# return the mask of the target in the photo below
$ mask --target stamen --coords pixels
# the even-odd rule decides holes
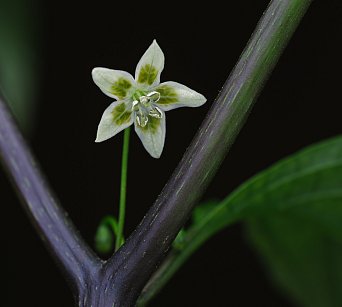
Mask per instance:
[[[135,100],[134,100],[132,104],[132,106],[131,110],[134,111],[138,111],[139,109],[139,101]]]
[[[155,91],[153,91],[149,93],[148,92],[147,97],[150,97],[154,103],[159,101],[161,96],[159,92]]]
[[[141,96],[140,98],[140,102],[144,105],[146,105],[150,102],[150,98],[146,96]]]
[[[163,114],[161,110],[157,107],[153,107],[149,112],[149,116],[160,119],[163,117]]]
[[[144,113],[140,112],[136,115],[136,118],[138,125],[142,127],[142,128],[146,126],[148,122],[148,115],[147,117]]]
[[[154,105],[155,102],[159,101],[160,97],[160,93],[155,91],[152,91],[146,95],[142,95],[137,99],[132,102],[132,111],[136,112],[136,121],[138,125],[142,128],[146,126],[149,120],[149,116],[160,119],[163,117],[163,113],[159,108]]]

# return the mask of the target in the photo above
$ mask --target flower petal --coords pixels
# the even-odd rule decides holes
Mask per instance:
[[[101,142],[106,140],[112,137],[124,129],[130,126],[133,122],[133,117],[131,109],[126,101],[115,101],[105,110],[103,114],[100,122],[98,127],[97,136],[95,142]]]
[[[164,55],[161,49],[155,39],[153,42],[144,54],[140,60],[137,66],[135,74],[135,79],[138,84],[144,85],[147,87],[156,85],[160,83],[160,75],[164,67],[164,59],[165,61]]]
[[[198,107],[202,105],[206,102],[206,98],[201,94],[179,83],[170,81],[162,83],[153,89],[155,91],[160,93],[160,99],[156,103],[162,110],[167,111],[181,107]]]
[[[144,147],[151,156],[155,158],[159,158],[163,150],[165,139],[166,128],[165,119],[165,113],[161,110],[161,118],[153,117],[148,115],[148,121],[145,127],[140,126],[136,119],[134,122],[135,126],[135,130],[137,134],[142,142]]]
[[[92,69],[92,76],[95,83],[101,90],[105,94],[109,96],[118,100],[121,100],[127,97],[135,84],[135,82],[131,74],[124,71],[119,70],[115,70],[99,67]]]

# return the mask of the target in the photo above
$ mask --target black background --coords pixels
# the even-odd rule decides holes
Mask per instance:
[[[102,216],[116,211],[118,200],[122,134],[100,144],[94,143],[98,123],[102,113],[111,100],[100,92],[91,79],[91,68],[98,66],[124,70],[133,73],[138,60],[155,37],[166,55],[165,69],[161,77],[162,81],[175,80],[203,93],[209,101],[202,107],[195,109],[179,109],[167,113],[167,136],[163,154],[159,160],[152,159],[143,148],[137,136],[132,135],[130,150],[126,234],[130,233],[156,198],[179,161],[225,80],[238,58],[268,2],[264,0],[218,2],[192,3],[183,1],[151,2],[98,1],[90,2],[43,2],[40,17],[43,25],[43,45],[40,60],[43,73],[35,130],[30,140],[34,151],[51,184],[74,222],[89,243],[93,245],[93,235]],[[282,57],[227,158],[202,199],[221,199],[246,179],[276,161],[310,144],[341,133],[341,62],[342,5],[339,0],[314,1]],[[254,252],[245,242],[242,224],[225,230],[207,243],[176,275],[150,306],[293,306],[282,293],[273,287]],[[2,215],[2,238],[7,256],[3,265],[7,287],[8,306],[73,306],[72,296],[63,278],[30,225],[5,176],[1,171],[0,176]]]

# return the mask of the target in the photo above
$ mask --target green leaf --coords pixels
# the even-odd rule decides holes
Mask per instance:
[[[251,220],[248,224],[249,235],[254,245],[261,255],[265,265],[271,272],[274,280],[302,306],[319,307],[325,307],[342,306],[342,241],[333,234],[326,231],[315,222],[303,216],[297,216],[294,211]],[[342,221],[340,214],[340,222]]]
[[[175,250],[181,250],[183,249],[185,245],[185,241],[186,231],[185,229],[181,229],[175,239],[172,246]]]
[[[219,201],[215,200],[210,200],[212,201],[208,201],[196,207],[195,208],[192,215],[192,219],[193,225],[200,224],[201,222],[207,215],[209,213],[219,204]]]
[[[186,244],[181,251],[174,251],[167,261],[169,265],[160,267],[165,271],[156,273],[169,279],[190,256],[197,249],[208,239],[223,228],[240,221],[247,221],[250,231],[250,236],[268,265],[279,284],[296,300],[305,306],[318,307],[342,306],[342,136],[309,147],[278,163],[247,181],[220,203],[198,208],[194,211],[194,224],[188,228],[186,235],[183,240]],[[149,283],[149,288],[156,293],[157,284]],[[158,283],[162,285],[166,282],[159,279]],[[148,288],[144,292],[148,298]]]

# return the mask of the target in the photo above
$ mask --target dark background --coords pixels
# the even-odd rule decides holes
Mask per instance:
[[[102,216],[116,212],[118,201],[122,134],[100,144],[94,143],[98,121],[111,100],[100,92],[91,79],[91,68],[98,66],[124,70],[133,73],[138,60],[155,37],[166,55],[165,69],[161,77],[162,81],[172,80],[185,84],[205,95],[209,101],[202,107],[195,109],[179,109],[167,113],[167,135],[163,156],[158,160],[152,159],[143,148],[135,133],[131,138],[128,187],[126,235],[132,231],[156,198],[179,161],[225,80],[231,71],[267,4],[268,0],[244,1],[209,2],[205,4],[181,1],[153,2],[104,1],[86,2],[34,2],[40,9],[34,16],[41,25],[41,44],[39,50],[39,63],[41,74],[38,108],[30,141],[43,170],[66,210],[87,241],[92,244],[97,225]],[[227,158],[202,199],[221,199],[249,177],[280,159],[310,144],[341,133],[341,55],[342,5],[339,0],[314,1],[282,57]],[[213,238],[190,259],[150,306],[293,306],[280,291],[275,289],[255,254],[245,241],[242,224],[229,228]],[[8,306],[73,306],[72,296],[63,278],[33,230],[4,174],[0,172],[2,246],[2,254],[6,256],[3,265],[7,287]]]

